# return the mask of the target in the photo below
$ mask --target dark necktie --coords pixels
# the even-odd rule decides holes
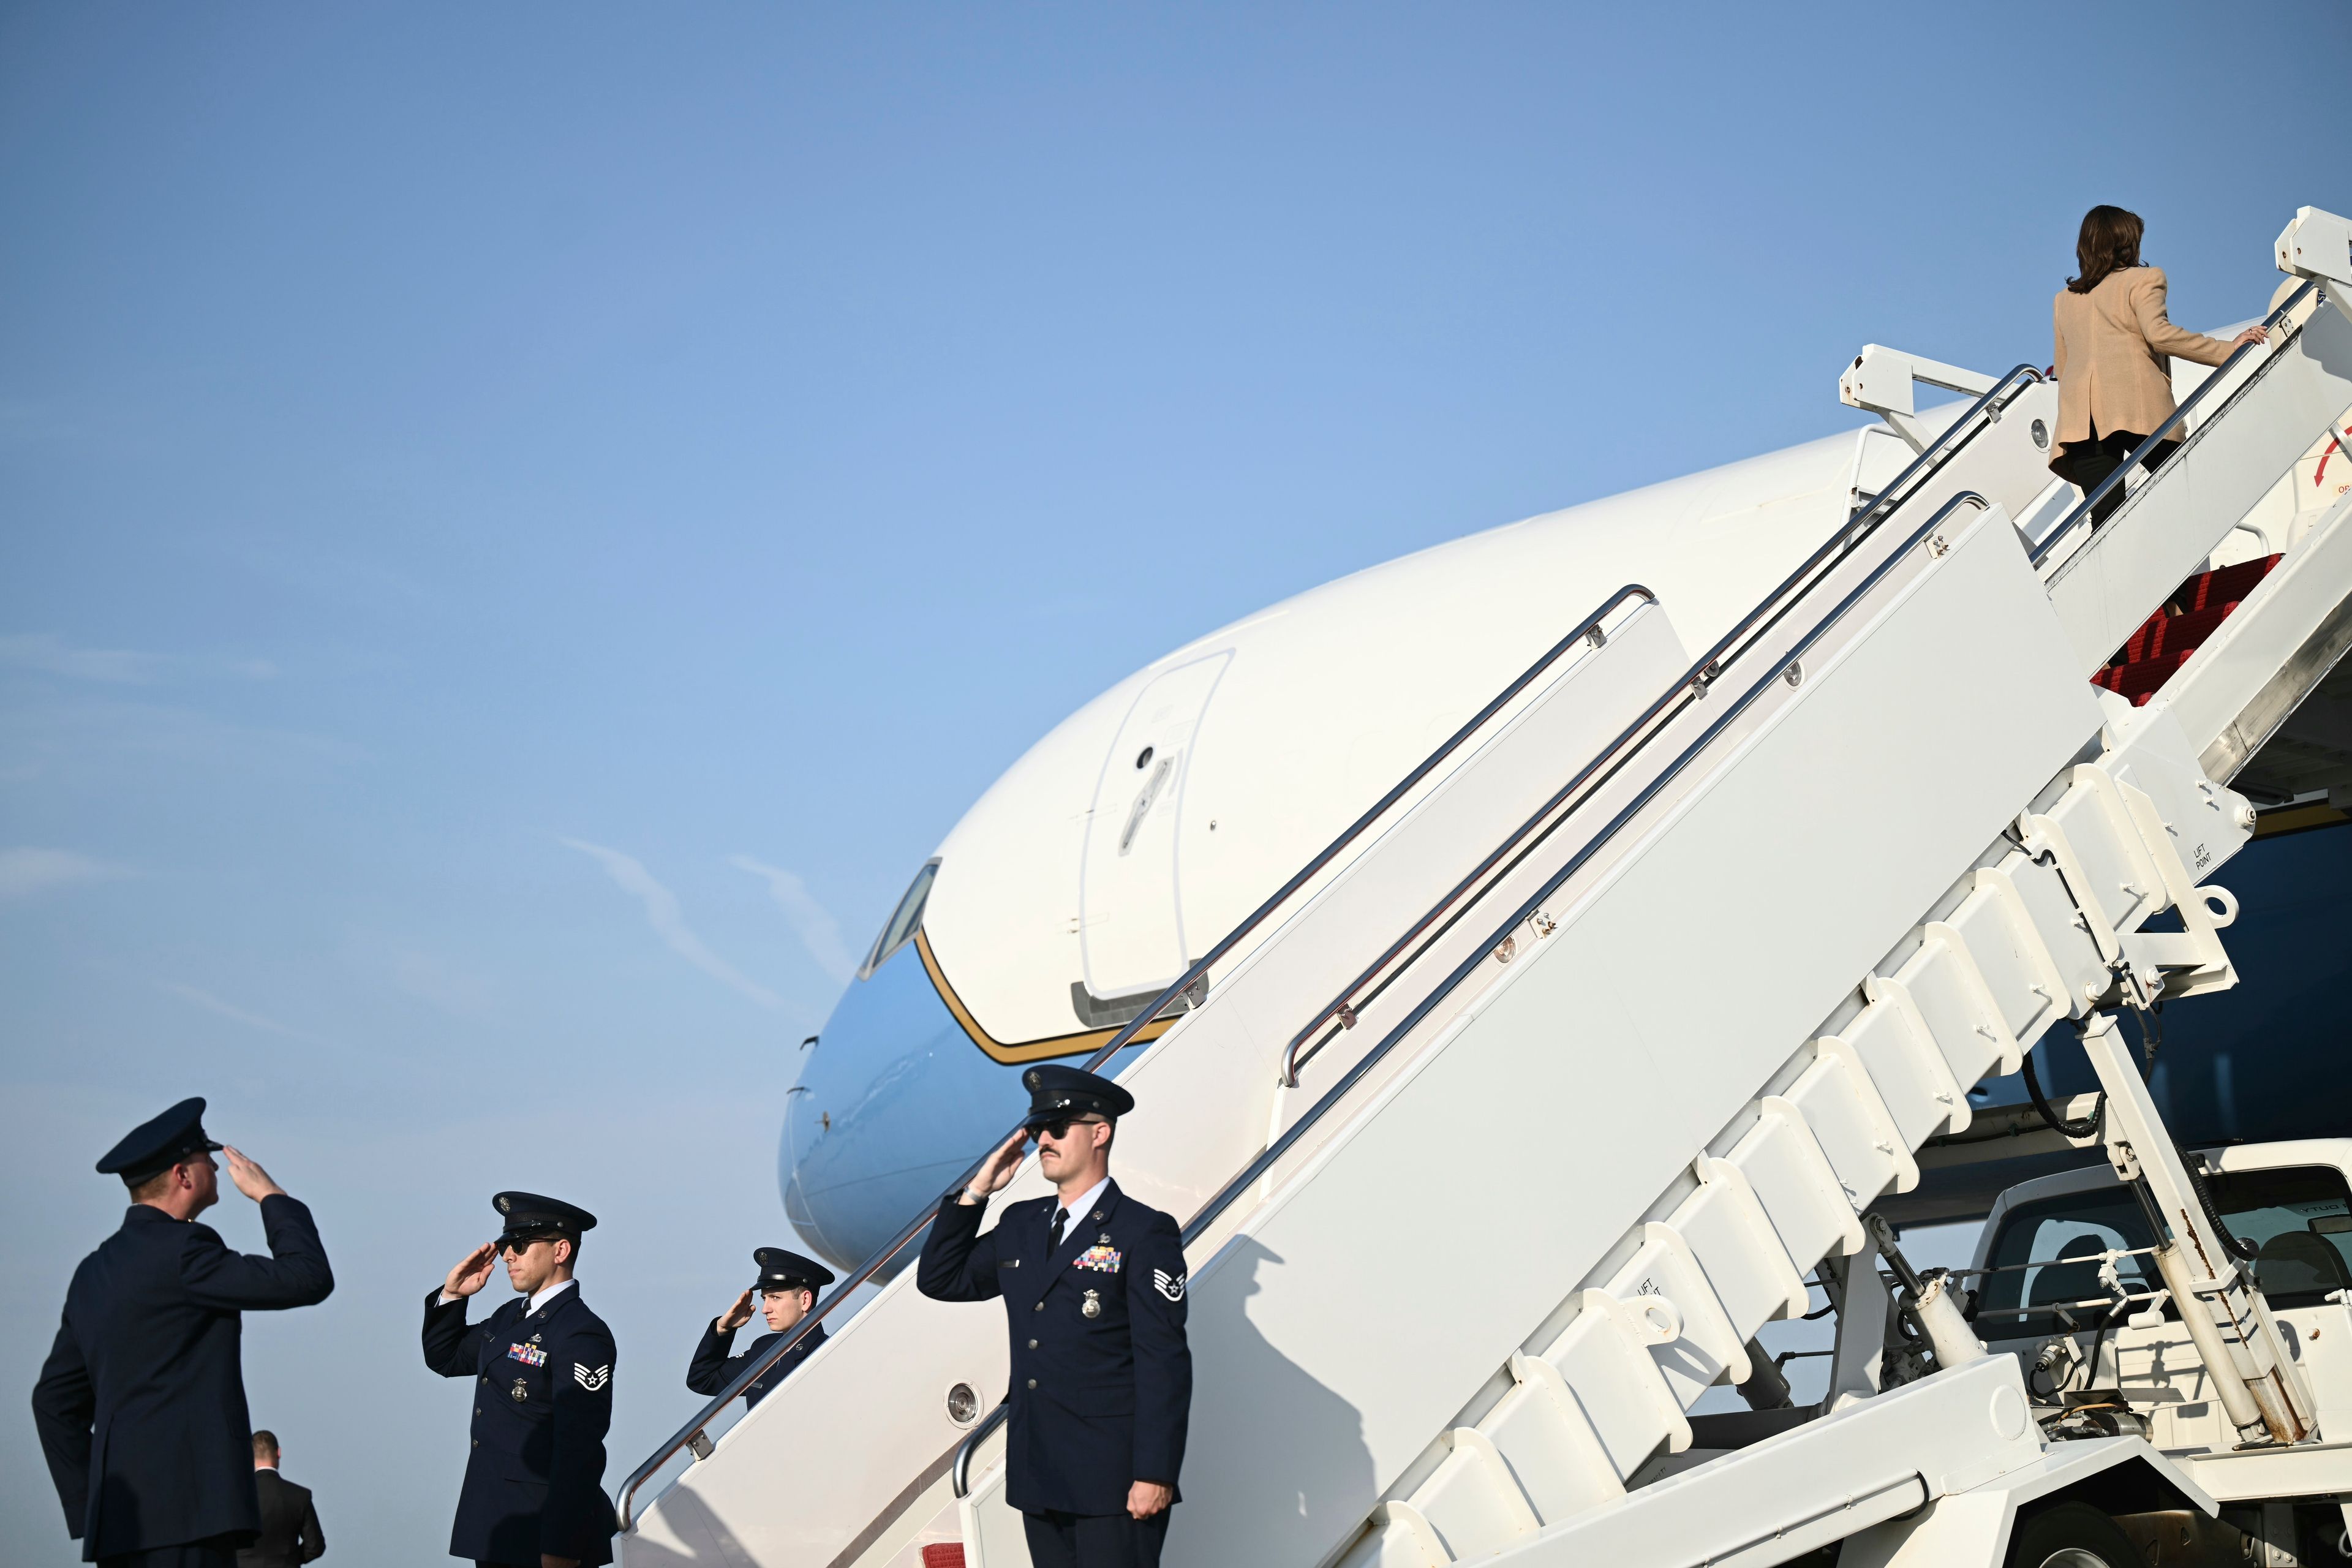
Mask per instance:
[[[1059,1248],[1064,1236],[1067,1214],[1066,1208],[1057,1207],[1049,1233],[1049,1256]]]

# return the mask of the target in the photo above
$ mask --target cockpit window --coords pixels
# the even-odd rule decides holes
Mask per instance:
[[[936,858],[923,866],[898,903],[859,972],[858,978],[867,978],[914,936],[920,927],[929,895],[940,863]]]
[[[1978,1331],[1989,1338],[2055,1332],[2074,1325],[2088,1327],[2105,1319],[2114,1294],[2099,1275],[2106,1253],[2141,1249],[2154,1244],[2138,1203],[2120,1187],[2050,1198],[2018,1205],[2007,1214],[1987,1259],[1995,1271],[1983,1279],[1977,1311]],[[2215,1205],[2235,1234],[2259,1248],[2252,1268],[2273,1308],[2311,1306],[2352,1285],[2352,1198],[2341,1172],[2322,1165],[2217,1173],[2206,1177]],[[2113,1258],[2117,1283],[2136,1296],[2159,1288],[2152,1258]]]

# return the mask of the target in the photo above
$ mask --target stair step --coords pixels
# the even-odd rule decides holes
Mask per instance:
[[[2193,650],[2183,649],[2162,657],[2116,668],[2109,672],[2111,679],[2105,683],[2107,689],[2127,699],[2136,706],[2145,706],[2169,678],[2188,661]]]
[[[2183,651],[2193,651],[2284,558],[2273,555],[2196,574],[2181,584],[2160,607],[2137,627],[2111,658],[2094,682],[2129,696],[2135,693],[2113,683],[2117,670]],[[2170,667],[2177,669],[2179,660],[2174,658]]]
[[[1538,1357],[1515,1354],[1509,1366],[1516,1386],[1480,1421],[1480,1427],[1493,1442],[1538,1519],[1548,1525],[1622,1495],[1625,1488],[1607,1452],[1557,1366]]]
[[[1454,1560],[1491,1554],[1539,1530],[1541,1523],[1496,1445],[1486,1434],[1474,1427],[1459,1427],[1446,1435],[1452,1450],[1437,1469],[1415,1492],[1412,1500]]]
[[[2283,554],[2271,555],[2195,574],[2181,585],[2168,602],[2180,614],[2193,613],[2225,601],[2242,600],[2283,560]]]

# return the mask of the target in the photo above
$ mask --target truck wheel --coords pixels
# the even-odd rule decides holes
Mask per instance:
[[[2085,1503],[2065,1501],[2020,1522],[2008,1558],[2009,1568],[2138,1568],[2143,1560],[2111,1516]]]

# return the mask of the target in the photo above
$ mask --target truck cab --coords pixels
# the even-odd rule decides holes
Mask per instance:
[[[2240,1265],[2251,1270],[2315,1404],[2322,1440],[2286,1447],[2242,1444],[2213,1395],[2208,1372],[2152,1262],[2157,1239],[2150,1208],[2105,1164],[2022,1183],[2000,1194],[1988,1216],[1970,1270],[1972,1326],[1990,1352],[2018,1360],[2035,1415],[2054,1436],[2139,1436],[2183,1467],[2222,1508],[2221,1529],[2189,1513],[2125,1517],[2123,1521],[2152,1562],[2322,1563],[2352,1561],[2347,1507],[2352,1505],[2352,1139],[2322,1139],[2240,1145],[2187,1152],[2228,1233],[2252,1253]]]

